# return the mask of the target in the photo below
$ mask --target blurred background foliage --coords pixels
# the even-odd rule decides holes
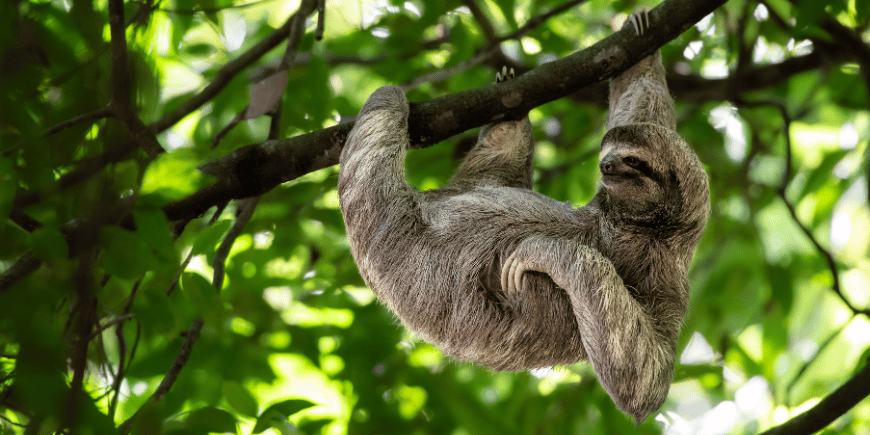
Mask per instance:
[[[692,304],[679,347],[681,355],[671,393],[659,414],[636,429],[614,406],[587,364],[517,373],[497,373],[445,359],[438,350],[407,333],[364,285],[350,256],[337,200],[335,166],[306,175],[265,193],[226,256],[217,253],[235,219],[235,205],[214,209],[183,226],[168,222],[159,207],[191,194],[209,182],[195,167],[269,135],[269,116],[244,121],[212,148],[213,137],[249,105],[249,77],[282,58],[278,48],[255,60],[206,103],[160,131],[157,139],[168,152],[152,160],[140,151],[115,155],[131,139],[115,120],[96,116],[46,134],[53,125],[104,109],[111,100],[108,0],[9,0],[0,4],[0,270],[7,271],[29,250],[43,265],[0,295],[0,433],[112,433],[136,412],[141,417],[120,430],[134,433],[473,434],[752,433],[782,422],[817,403],[864,365],[870,348],[870,225],[867,184],[870,113],[859,53],[822,23],[829,19],[869,40],[870,0],[811,1],[732,0],[661,49],[676,101],[680,133],[695,147],[711,178],[713,213],[691,270]],[[383,84],[406,84],[411,102],[490,84],[501,64],[523,71],[582,49],[612,33],[632,9],[656,2],[591,0],[525,28],[516,38],[497,41],[565,1],[507,0],[327,0],[323,39],[315,42],[316,13],[309,16],[280,109],[280,138],[320,130],[356,113],[369,94]],[[214,79],[218,71],[281,26],[299,6],[298,1],[165,0],[126,3],[129,74],[136,114],[149,126],[179,108]],[[600,84],[531,111],[537,144],[535,190],[580,206],[592,197],[597,180],[597,150],[606,119],[606,85]],[[470,131],[435,146],[409,153],[408,179],[423,190],[445,183],[477,133]],[[136,227],[106,221],[90,229],[96,248],[70,260],[62,226],[78,216],[102,212],[117,198],[127,199]],[[147,401],[167,375],[197,317],[204,323],[186,362],[163,400]],[[826,429],[826,433],[869,433],[870,404],[865,400]],[[58,187],[58,180],[89,165],[97,168],[68,186]],[[220,292],[212,285],[216,255],[225,265]],[[77,381],[84,395],[70,393]]]

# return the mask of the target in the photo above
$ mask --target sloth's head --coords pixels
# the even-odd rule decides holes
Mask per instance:
[[[662,235],[696,233],[699,237],[706,222],[709,211],[709,192],[707,176],[698,158],[681,137],[671,130],[654,124],[640,123],[612,128],[603,138],[599,159],[601,178],[598,194],[600,203],[606,217],[642,229],[648,229]]]

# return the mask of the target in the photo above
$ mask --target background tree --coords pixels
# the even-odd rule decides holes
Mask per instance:
[[[639,433],[748,433],[770,429],[778,433],[868,433],[870,380],[870,230],[868,208],[870,154],[870,0],[743,0],[719,1],[667,0],[651,12],[652,31],[642,39],[616,32],[627,12],[652,2],[465,0],[251,2],[172,0],[161,2],[11,0],[0,4],[0,363],[0,433],[395,433],[399,434],[623,433],[633,426],[612,404],[587,364],[522,373],[495,373],[444,359],[437,350],[406,333],[363,285],[349,254],[335,190],[337,157],[353,116],[373,89],[388,83],[404,85],[412,102],[411,134],[423,146],[441,143],[409,154],[408,178],[423,190],[443,184],[476,134],[472,129],[513,110],[530,110],[537,142],[536,191],[581,205],[595,193],[597,151],[606,117],[606,80],[661,45],[683,137],[696,148],[711,177],[713,214],[692,271],[692,304],[680,344],[681,359],[669,399],[659,416],[642,424]],[[507,83],[523,94],[521,106],[508,110],[490,90],[495,71],[505,64],[523,75]],[[595,54],[618,46],[628,55],[617,63],[596,62]]]

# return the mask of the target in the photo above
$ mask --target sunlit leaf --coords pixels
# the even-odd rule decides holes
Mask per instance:
[[[280,427],[287,421],[288,417],[302,410],[315,405],[314,403],[303,399],[293,399],[274,404],[268,407],[258,418],[252,433],[260,433],[271,427]]]
[[[235,381],[226,381],[222,382],[223,396],[233,408],[242,414],[249,417],[257,417],[258,406],[256,400],[252,394],[240,384]]]
[[[221,220],[203,230],[198,236],[191,250],[192,255],[205,254],[212,254],[216,248],[216,247],[226,232],[232,225],[232,221],[228,220]]]
[[[194,192],[205,185],[208,178],[196,169],[201,163],[192,150],[183,148],[162,154],[149,164],[145,171],[142,186],[142,194],[156,193],[168,201],[181,199]]]

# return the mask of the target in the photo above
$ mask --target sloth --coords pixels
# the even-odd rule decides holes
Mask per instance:
[[[404,162],[409,143],[407,120],[410,106],[400,88],[388,85],[375,91],[364,105],[341,153],[338,187],[341,208],[352,253],[364,281],[407,328],[454,359],[476,363],[497,370],[523,370],[589,361],[613,402],[639,424],[664,403],[672,379],[678,335],[687,310],[689,291],[687,274],[694,250],[703,232],[709,212],[708,180],[699,159],[677,133],[673,103],[666,84],[660,53],[656,52],[610,82],[610,112],[599,155],[601,179],[596,195],[579,209],[531,190],[534,143],[529,117],[490,124],[480,131],[478,141],[447,184],[438,190],[419,191],[405,181]],[[645,9],[629,16],[639,35],[649,26]]]

